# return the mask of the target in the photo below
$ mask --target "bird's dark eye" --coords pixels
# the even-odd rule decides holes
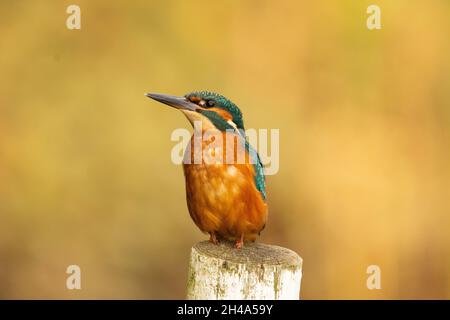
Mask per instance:
[[[215,106],[215,101],[213,100],[207,100],[206,103],[207,107],[211,107]]]

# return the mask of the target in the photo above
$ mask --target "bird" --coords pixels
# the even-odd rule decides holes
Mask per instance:
[[[246,137],[242,112],[232,101],[217,93],[206,91],[195,91],[182,96],[177,96],[155,93],[146,93],[145,96],[181,111],[193,126],[194,131],[185,151],[183,161],[183,170],[185,178],[187,207],[190,215],[196,226],[203,232],[209,234],[209,240],[214,244],[218,245],[221,240],[233,241],[235,248],[239,249],[243,247],[245,241],[254,242],[265,227],[268,215],[264,169],[257,151],[251,146]]]

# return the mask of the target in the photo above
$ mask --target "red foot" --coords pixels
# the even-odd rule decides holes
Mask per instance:
[[[212,232],[210,233],[210,237],[209,241],[216,245],[220,244],[219,243],[219,242],[214,232]]]
[[[241,239],[236,240],[235,244],[235,248],[237,249],[241,249],[244,245],[244,235],[243,235],[239,238]]]

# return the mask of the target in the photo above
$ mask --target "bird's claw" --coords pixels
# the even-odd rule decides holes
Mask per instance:
[[[238,239],[236,240],[235,244],[235,248],[237,249],[241,249],[244,245],[244,235],[243,235]]]
[[[215,245],[219,245],[219,240],[217,238],[215,233],[213,232],[210,233],[210,237],[209,241],[213,243]]]

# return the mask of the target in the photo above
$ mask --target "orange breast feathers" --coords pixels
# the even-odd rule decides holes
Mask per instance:
[[[203,232],[214,233],[228,240],[235,240],[243,236],[245,240],[255,240],[257,236],[264,227],[267,219],[267,206],[256,186],[254,180],[255,173],[253,164],[249,162],[250,157],[244,149],[239,151],[236,135],[232,133],[219,132],[194,143],[194,135],[186,151],[183,165],[186,184],[187,202],[190,215],[194,222]]]

